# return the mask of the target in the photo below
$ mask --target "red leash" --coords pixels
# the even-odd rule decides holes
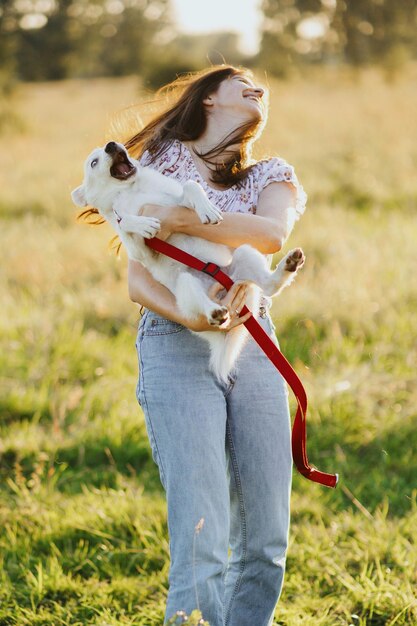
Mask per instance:
[[[308,479],[330,487],[335,487],[338,481],[338,475],[325,473],[310,466],[308,461],[306,449],[306,427],[307,397],[303,385],[290,364],[275,344],[265,332],[252,315],[244,324],[257,343],[289,384],[296,398],[298,405],[292,431],[292,452],[294,462],[299,472]],[[196,270],[202,271],[212,277],[229,290],[235,282],[221,270],[219,266],[211,262],[205,263],[192,255],[170,244],[155,237],[151,239],[145,240],[146,245],[156,251],[172,258]],[[245,306],[241,312],[242,316],[250,310]]]

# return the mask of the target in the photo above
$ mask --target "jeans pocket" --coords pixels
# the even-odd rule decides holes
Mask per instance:
[[[152,336],[167,335],[181,332],[181,331],[185,330],[185,326],[173,321],[160,317],[153,316],[147,319],[147,321],[142,328],[143,336]]]
[[[276,328],[274,323],[272,320],[271,316],[268,314],[265,319],[265,329],[267,333],[277,345],[279,348],[279,343],[276,334]]]

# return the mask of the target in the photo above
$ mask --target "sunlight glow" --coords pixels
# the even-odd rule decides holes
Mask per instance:
[[[27,13],[21,18],[19,22],[19,26],[24,30],[33,30],[41,28],[47,23],[48,19],[44,14],[38,13]]]
[[[189,34],[206,33],[216,31],[230,31],[237,32],[240,36],[240,50],[248,54],[255,54],[259,48],[259,34],[262,15],[260,9],[260,0],[254,0],[210,0],[210,2],[197,2],[193,0],[173,0],[174,17],[175,17],[180,31]]]
[[[304,19],[298,24],[296,28],[297,34],[301,37],[305,39],[316,39],[324,36],[327,31],[329,27],[329,19],[327,15],[323,14],[317,14],[316,16],[310,17]]]

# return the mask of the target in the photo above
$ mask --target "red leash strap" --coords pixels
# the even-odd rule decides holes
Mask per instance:
[[[308,479],[329,487],[335,487],[338,481],[338,475],[325,473],[309,465],[306,449],[306,430],[307,396],[301,381],[290,364],[252,315],[244,324],[255,340],[291,387],[298,404],[292,431],[292,452],[294,462],[299,472]],[[192,268],[203,272],[211,276],[229,290],[234,283],[232,279],[221,270],[219,266],[211,262],[205,263],[192,255],[168,243],[157,238],[145,240],[146,245],[156,251],[172,258]],[[245,305],[240,314],[245,315],[249,310]]]

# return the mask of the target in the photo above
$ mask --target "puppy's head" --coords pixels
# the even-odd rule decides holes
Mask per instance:
[[[90,205],[102,210],[111,209],[116,194],[121,190],[123,186],[132,182],[137,169],[137,164],[129,157],[125,148],[121,143],[109,142],[104,147],[93,150],[86,160],[84,166],[84,179],[83,184],[72,191],[71,196],[74,203],[78,206],[84,207]]]

